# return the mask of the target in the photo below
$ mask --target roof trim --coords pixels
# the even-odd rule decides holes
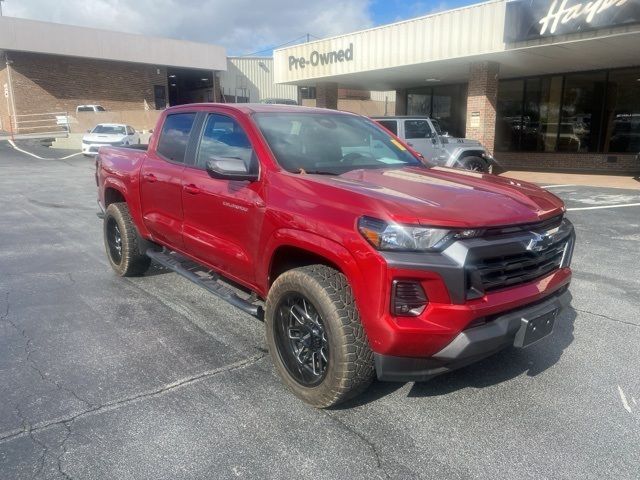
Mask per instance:
[[[0,17],[0,50],[17,51],[135,63],[212,70],[226,70],[226,50],[221,46],[194,42],[98,29],[10,17]]]

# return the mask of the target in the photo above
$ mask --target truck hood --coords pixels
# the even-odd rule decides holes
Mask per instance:
[[[564,209],[563,203],[558,197],[535,185],[508,178],[438,167],[430,169],[420,168],[356,170],[334,177],[308,175],[316,180],[360,195],[365,210],[363,214],[397,222],[456,227],[478,227],[511,225],[537,222],[562,213]]]

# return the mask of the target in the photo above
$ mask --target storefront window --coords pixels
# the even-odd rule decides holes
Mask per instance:
[[[524,80],[502,81],[499,86],[499,93],[497,105],[497,116],[495,148],[498,150],[509,151],[520,150],[520,141],[523,124],[523,104]]]
[[[595,73],[585,73],[566,75],[562,106],[562,113],[557,146],[557,151],[586,152],[595,152],[599,150],[599,137],[602,130],[603,117],[602,119],[605,93],[606,72],[599,72]]]
[[[416,90],[407,94],[407,115],[431,115],[431,90],[430,88],[423,91]]]
[[[425,115],[439,121],[443,131],[452,136],[461,137],[465,135],[467,90],[466,85],[443,85],[441,86],[420,88],[410,90],[407,94],[407,115]]]
[[[526,83],[525,114],[529,121],[528,134],[523,144],[523,150],[532,151],[552,152],[556,150],[558,142],[558,126],[559,122],[563,80],[562,76],[556,76],[537,79],[528,79]]]
[[[632,153],[640,153],[640,68],[570,74],[500,81],[497,102],[496,138],[495,149],[501,151]]]
[[[466,86],[456,85],[434,87],[432,91],[432,110],[430,116],[439,122],[443,132],[446,132],[455,137],[463,137],[465,133],[463,129],[464,122],[460,120],[466,118],[466,105],[467,99]]]
[[[604,140],[604,151],[615,153],[635,153],[640,152],[640,69],[630,69],[610,72],[607,93],[607,107],[605,117],[607,128]]]

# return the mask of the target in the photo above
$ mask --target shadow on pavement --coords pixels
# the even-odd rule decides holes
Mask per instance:
[[[558,362],[564,351],[574,340],[574,324],[577,314],[573,308],[569,307],[560,316],[551,338],[546,339],[537,344],[525,349],[507,348],[481,361],[458,370],[437,377],[427,382],[414,383],[408,395],[410,397],[435,397],[448,394],[466,388],[484,388],[499,384],[524,374],[533,377],[543,372]],[[381,382],[375,381],[366,392],[352,400],[340,405],[336,409],[349,409],[376,401],[394,392],[402,387],[405,383]]]

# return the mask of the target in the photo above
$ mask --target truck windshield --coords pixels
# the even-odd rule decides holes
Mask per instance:
[[[383,128],[366,119],[354,116],[328,113],[274,113],[255,113],[254,118],[281,167],[295,173],[341,174],[355,169],[396,168],[424,165],[399,142],[388,134]]]

